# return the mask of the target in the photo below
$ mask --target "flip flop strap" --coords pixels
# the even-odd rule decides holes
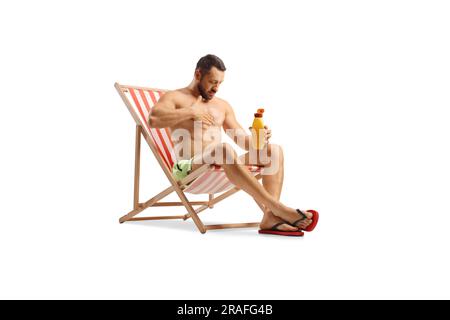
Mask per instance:
[[[306,219],[307,219],[307,217],[303,212],[298,209],[295,210],[303,217],[299,219],[292,223],[294,224],[291,225],[297,226],[298,223]]]
[[[271,230],[276,231],[282,231],[278,229],[279,226],[287,223],[285,222],[282,222],[278,223],[272,226]]]

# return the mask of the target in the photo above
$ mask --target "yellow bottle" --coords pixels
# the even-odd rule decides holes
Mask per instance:
[[[263,149],[265,145],[264,129],[264,125],[263,118],[264,109],[258,109],[254,116],[255,117],[251,128],[252,134],[252,144],[254,149],[259,150]]]

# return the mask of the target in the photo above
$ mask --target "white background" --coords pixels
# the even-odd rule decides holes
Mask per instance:
[[[45,1],[0,2],[0,75],[1,105],[0,298],[15,298],[262,299],[382,299],[450,298],[450,262],[448,246],[450,240],[449,167],[450,9],[447,1],[157,1]],[[134,122],[113,87],[114,82],[171,89],[185,86],[191,81],[197,59],[210,52],[222,58],[229,70],[218,95],[231,103],[244,127],[250,125],[255,108],[266,107],[265,121],[273,128],[273,141],[284,145],[286,157],[286,177],[282,200],[289,206],[318,209],[322,217],[316,230],[301,239],[258,235],[255,229],[213,231],[200,235],[192,222],[165,221],[118,224],[118,219],[132,207]],[[242,193],[201,215],[207,223],[258,221],[262,217],[255,203]],[[169,185],[144,145],[141,199],[146,200]],[[148,214],[184,214],[182,207],[168,210],[148,209]]]

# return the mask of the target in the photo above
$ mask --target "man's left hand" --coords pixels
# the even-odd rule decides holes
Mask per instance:
[[[271,138],[272,134],[272,132],[266,124],[264,127],[265,138],[265,142],[268,143],[270,138]]]

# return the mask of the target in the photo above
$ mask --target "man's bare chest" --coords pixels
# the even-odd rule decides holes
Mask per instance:
[[[214,120],[214,126],[217,127],[222,127],[223,124],[225,119],[225,109],[221,106],[217,104],[209,103],[201,103],[201,106],[205,112],[209,113],[213,118]],[[181,127],[187,129],[193,129],[195,124],[194,120],[193,119],[189,119],[178,124],[178,127]],[[191,106],[182,106],[178,108],[188,108]]]

